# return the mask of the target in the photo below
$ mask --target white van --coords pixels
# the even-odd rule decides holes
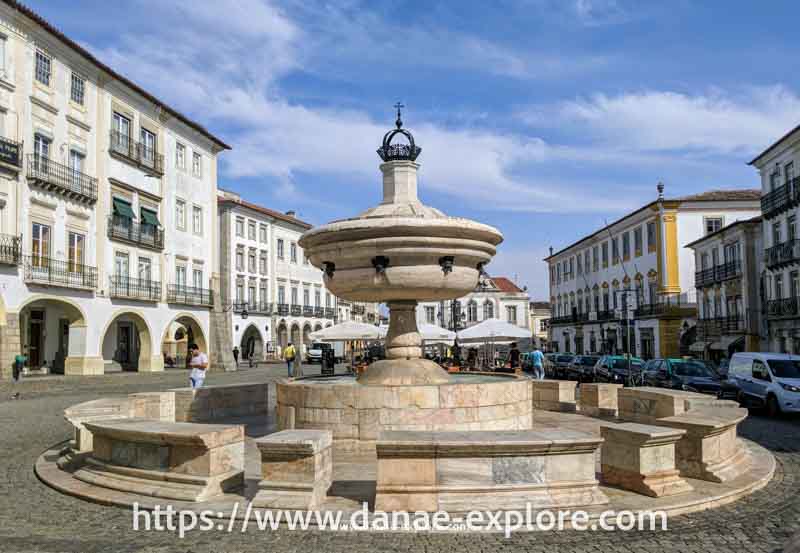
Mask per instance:
[[[734,354],[730,362],[728,378],[738,389],[738,398],[741,403],[746,405],[765,406],[772,417],[782,412],[800,412],[800,356],[787,354],[744,352]]]

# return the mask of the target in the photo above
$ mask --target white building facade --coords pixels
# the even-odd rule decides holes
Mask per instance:
[[[749,163],[758,170],[761,179],[764,256],[764,270],[762,274],[763,310],[767,323],[767,340],[765,345],[769,351],[800,354],[800,236],[798,232],[798,218],[800,214],[800,125],[788,133]]]
[[[531,322],[530,326],[535,343],[535,345],[541,348],[547,348],[549,339],[550,320],[552,316],[550,302],[535,301],[530,303],[529,308]]]
[[[552,314],[550,325],[550,350],[577,353],[616,353],[629,352],[644,358],[675,356],[688,352],[694,341],[696,314],[694,253],[682,246],[739,219],[751,218],[759,214],[757,190],[714,191],[673,199],[663,198],[663,186],[659,184],[659,198],[652,202],[548,257]]]
[[[0,359],[4,376],[9,373],[14,355],[25,350],[31,367],[72,374],[100,374],[109,370],[163,371],[162,343],[171,341],[174,328],[182,326],[184,341],[193,340],[213,356],[210,336],[213,280],[216,276],[216,239],[216,192],[217,154],[229,147],[196,123],[187,119],[96,59],[25,7],[2,3],[0,7],[0,128],[2,159],[0,163],[0,228],[4,253],[0,279],[3,312],[0,321]]]
[[[530,329],[530,315],[529,311],[530,297],[526,290],[520,288],[507,277],[482,277],[475,290],[466,296],[453,301],[437,302],[420,302],[417,307],[417,318],[419,323],[429,323],[448,329],[463,329],[488,319],[500,319],[525,329]]]
[[[322,272],[309,263],[298,243],[300,236],[312,226],[296,217],[294,212],[282,213],[244,200],[234,192],[220,191],[218,206],[220,237],[220,253],[223,309],[231,329],[231,349],[238,347],[242,360],[251,356],[258,361],[278,357],[289,341],[303,349],[311,345],[310,333],[346,320],[360,320],[377,324],[377,317],[367,315],[377,312],[377,305],[346,302],[337,299],[324,285]]]

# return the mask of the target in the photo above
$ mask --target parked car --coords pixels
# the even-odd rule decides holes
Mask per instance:
[[[559,379],[566,379],[567,369],[575,357],[573,354],[557,354],[552,361],[552,377]]]
[[[672,358],[654,359],[646,363],[644,369],[644,385],[653,386],[719,395],[721,388],[721,379],[717,372],[705,361],[694,359]]]
[[[566,370],[566,374],[567,378],[581,382],[590,382],[594,380],[594,367],[599,360],[601,356],[593,355],[576,355]]]
[[[630,385],[638,384],[638,377],[643,373],[644,363],[642,359],[634,357],[628,357],[624,355],[605,355],[598,360],[594,368],[595,380],[602,382]]]
[[[307,350],[306,357],[306,363],[311,364],[317,363],[321,363],[323,356],[323,350],[331,348],[331,344],[322,342],[312,342]]]
[[[800,356],[795,355],[772,353],[739,352],[734,354],[730,361],[729,374],[729,382],[737,387],[737,399],[743,406],[765,407],[770,416],[775,416],[783,412],[800,412]]]
[[[545,372],[545,375],[550,376],[554,374],[554,367],[555,359],[557,355],[556,353],[545,353],[544,356],[543,364]]]

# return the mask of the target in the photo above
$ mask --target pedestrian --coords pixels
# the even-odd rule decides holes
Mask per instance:
[[[544,380],[544,355],[537,345],[532,355],[532,363],[534,371],[534,378],[538,380]]]
[[[521,355],[517,343],[512,343],[511,348],[509,353],[510,367],[512,370],[512,372],[518,368],[520,368],[520,357]]]
[[[193,342],[189,347],[189,367],[191,368],[190,379],[190,384],[193,389],[196,389],[202,387],[206,374],[206,371],[208,367],[208,358],[206,354],[200,351],[199,347]]]
[[[14,384],[18,384],[21,379],[23,371],[24,365],[26,363],[27,359],[26,355],[21,352],[15,356],[12,375]],[[20,392],[18,391],[12,395],[12,399],[20,399]]]
[[[240,349],[236,346],[235,346],[232,351],[232,352],[235,362],[236,367],[238,368],[239,364],[239,355]]]
[[[290,341],[284,350],[283,355],[287,363],[287,367],[288,377],[293,377],[293,366],[296,356],[296,351],[294,345]]]

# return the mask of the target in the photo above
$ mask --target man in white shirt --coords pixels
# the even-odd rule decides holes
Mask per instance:
[[[192,343],[189,347],[189,352],[190,356],[189,367],[191,368],[190,379],[190,384],[193,389],[202,387],[205,378],[206,370],[208,366],[208,358],[206,354],[201,352],[199,348],[196,344]]]

